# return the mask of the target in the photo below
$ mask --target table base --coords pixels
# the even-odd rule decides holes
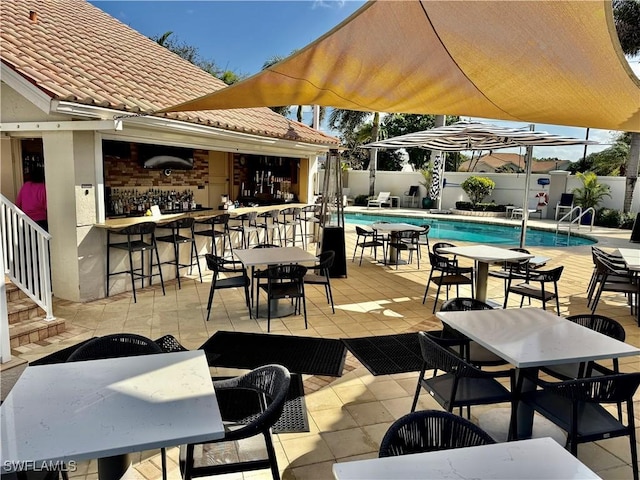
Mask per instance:
[[[131,466],[132,464],[131,456],[127,454],[113,456],[100,458],[98,460],[98,472],[99,480],[119,480],[123,478]]]
[[[498,442],[506,442],[507,440],[510,421],[511,408],[493,408],[478,415],[478,425],[493,438]],[[532,438],[552,437],[558,443],[564,446],[566,442],[566,433],[550,421],[538,414],[534,414],[534,418]]]
[[[268,307],[271,311],[271,318],[280,318],[289,316],[293,315],[295,310],[294,305],[287,301],[287,303],[281,302],[278,300],[270,300],[270,306],[262,305],[257,309],[256,316],[259,318],[268,318],[269,313],[267,309]]]

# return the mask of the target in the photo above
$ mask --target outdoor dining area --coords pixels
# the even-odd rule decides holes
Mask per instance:
[[[423,226],[408,230],[419,234],[392,239],[394,232],[407,230],[383,224],[346,227],[347,276],[317,284],[304,284],[304,297],[269,297],[269,270],[287,264],[321,265],[315,245],[234,248],[234,261],[208,253],[202,284],[197,270],[165,283],[138,290],[136,302],[127,291],[89,304],[58,303],[57,314],[70,319],[72,326],[55,342],[16,349],[16,353],[30,363],[9,390],[2,387],[3,459],[46,461],[72,478],[120,478],[123,469],[137,478],[189,478],[217,473],[219,467],[233,478],[415,478],[418,472],[445,479],[454,471],[462,478],[637,478],[637,412],[640,342],[635,305],[627,299],[638,266],[636,250],[610,232],[602,232],[604,243],[623,248],[589,247],[515,249],[431,240]],[[90,352],[106,339],[127,342],[146,343],[118,354],[112,343],[107,351]],[[529,295],[535,281],[560,268],[563,275],[544,284],[544,295]],[[268,403],[245,396],[254,379]],[[111,434],[95,436],[115,410],[122,411],[109,426]],[[82,416],[69,424],[70,405],[82,406]],[[414,238],[423,241],[414,251],[397,248],[398,242],[414,243]],[[262,379],[267,365],[281,365],[269,374],[269,393]],[[465,283],[448,283],[447,276],[469,278]],[[230,420],[241,426],[237,435],[227,427]],[[28,441],[44,424],[48,432]],[[102,368],[111,373],[95,378],[95,372]],[[250,408],[264,413],[252,418]],[[233,465],[250,458],[250,465]],[[53,442],[60,435],[70,441]],[[49,399],[43,410],[42,395]]]

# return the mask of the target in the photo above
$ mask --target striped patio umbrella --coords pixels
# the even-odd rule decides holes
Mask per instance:
[[[432,180],[428,195],[432,199],[439,199],[441,191],[441,170],[443,163],[442,157],[443,156],[439,155],[435,157],[432,174]]]
[[[422,131],[407,134],[363,145],[366,148],[383,148],[394,149],[412,147],[438,151],[463,151],[494,150],[513,147],[527,147],[527,160],[526,177],[523,201],[523,208],[527,208],[531,172],[532,146],[539,146],[582,145],[597,144],[597,142],[552,134],[547,132],[505,127],[479,122],[460,121],[453,124]],[[523,215],[520,247],[524,248],[526,241],[526,235],[527,215]],[[434,178],[436,173],[434,168]]]

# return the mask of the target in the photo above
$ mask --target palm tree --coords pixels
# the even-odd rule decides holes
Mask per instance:
[[[625,54],[630,56],[634,56],[640,54],[640,30],[637,25],[640,25],[640,0],[613,0],[612,4],[614,15],[614,21],[622,49]],[[640,165],[640,133],[631,133],[631,146],[626,168],[626,179],[625,194],[623,206],[623,211],[626,213],[630,211],[638,174],[638,169]]]
[[[345,134],[359,130],[369,119],[373,114],[370,136],[372,142],[379,140],[380,122],[380,112],[368,112],[340,109],[333,109],[329,117],[329,126]],[[375,195],[375,178],[377,167],[377,149],[372,148],[369,154],[370,158],[369,165],[369,196]]]

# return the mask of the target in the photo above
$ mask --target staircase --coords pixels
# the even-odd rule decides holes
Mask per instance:
[[[45,321],[46,315],[45,311],[34,302],[5,276],[10,340],[10,345],[12,349],[30,343],[34,343],[59,334],[65,331],[65,320],[60,318]]]

